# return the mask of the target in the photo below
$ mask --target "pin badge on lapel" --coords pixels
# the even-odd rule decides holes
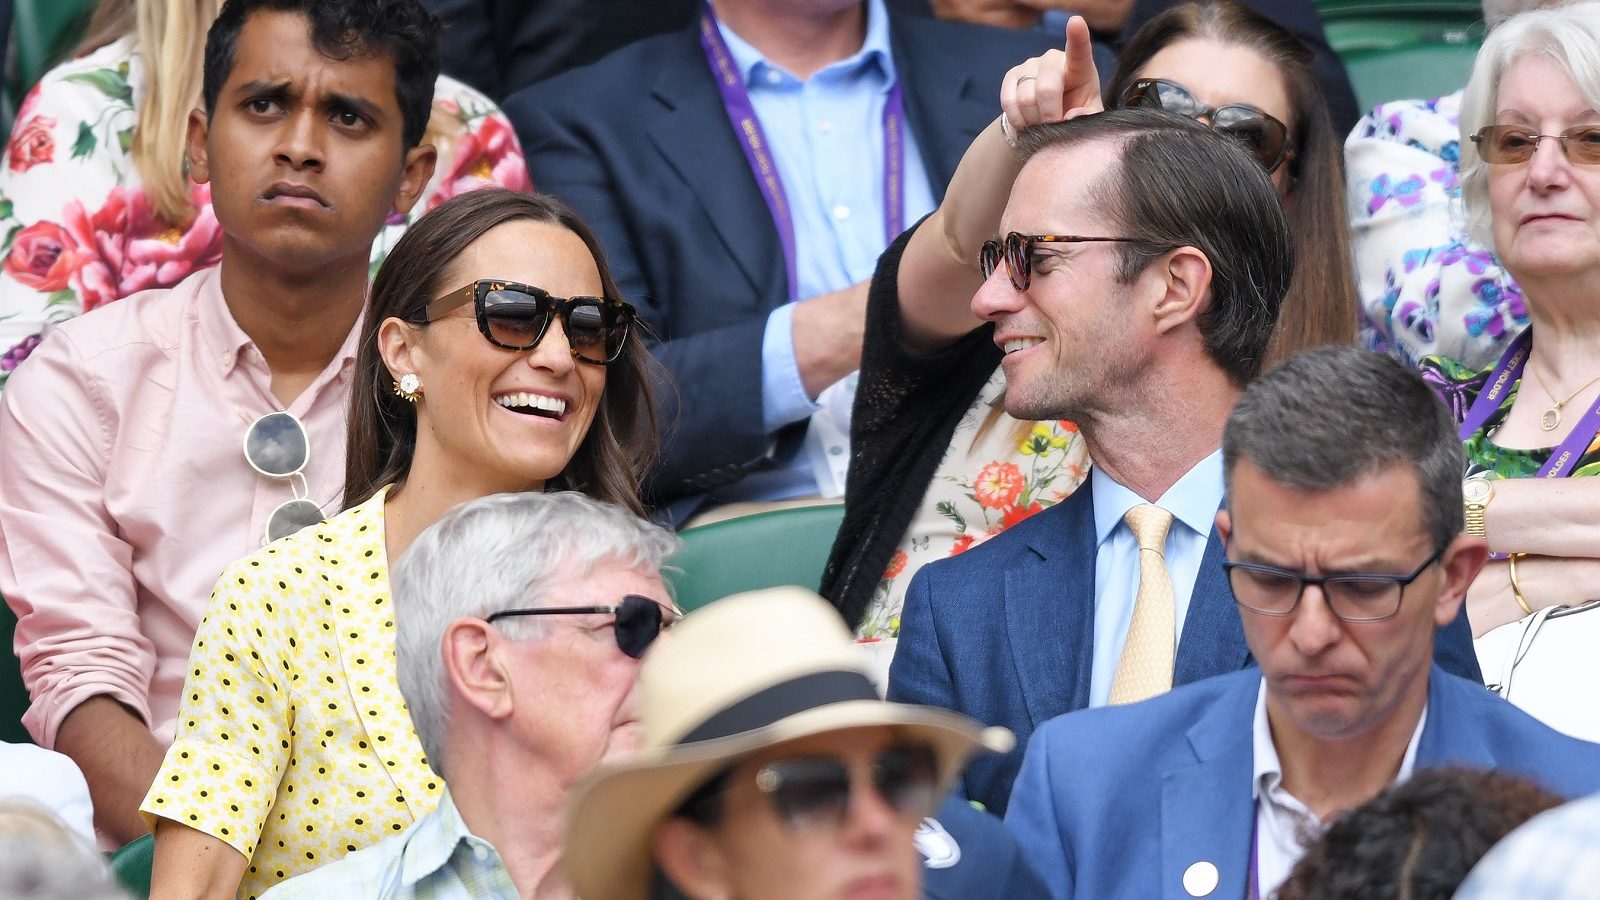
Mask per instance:
[[[1219,872],[1215,865],[1207,861],[1200,861],[1189,866],[1183,874],[1183,886],[1189,895],[1195,897],[1205,897],[1211,894],[1217,887],[1219,883]]]

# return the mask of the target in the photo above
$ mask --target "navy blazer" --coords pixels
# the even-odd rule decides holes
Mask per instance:
[[[952,709],[989,724],[1006,726],[1015,733],[1019,747],[1008,754],[979,757],[969,766],[964,781],[965,795],[1003,814],[1029,737],[1039,725],[1059,715],[1088,707],[1093,655],[1096,537],[1093,518],[1092,481],[1086,481],[1067,499],[960,555],[926,565],[914,576],[906,595],[888,690],[889,699]],[[1251,666],[1240,618],[1223,568],[1223,546],[1214,529],[1202,558],[1175,657],[1174,686]],[[1464,611],[1455,622],[1439,631],[1434,659],[1454,674],[1482,681]]]
[[[1205,681],[1141,703],[1076,712],[1045,724],[1032,739],[1005,821],[1056,898],[1188,900],[1182,876],[1196,862],[1210,862],[1221,877],[1210,897],[1237,898],[1245,895],[1252,828],[1253,719],[1261,680],[1257,672],[1241,672]],[[1478,684],[1449,675],[1436,666],[1430,672],[1428,709],[1415,760],[1416,768],[1462,765],[1526,777],[1570,799],[1600,790],[1600,746],[1559,734]]]
[[[646,489],[653,504],[704,494],[769,464],[777,437],[763,430],[760,353],[767,315],[790,298],[780,238],[720,99],[694,27],[637,42],[599,61],[512,95],[503,106],[518,132],[535,185],[569,203],[598,233],[621,291],[661,339],[653,350],[677,383],[660,398],[664,435],[661,468]],[[907,120],[938,198],[974,137],[997,117],[1000,82],[1009,68],[1056,45],[1047,35],[890,14],[890,44],[904,91]]]

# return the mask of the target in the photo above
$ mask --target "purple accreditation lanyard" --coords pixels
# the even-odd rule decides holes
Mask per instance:
[[[1459,429],[1460,439],[1465,443],[1500,407],[1508,391],[1519,382],[1531,352],[1531,328],[1525,330],[1509,345],[1491,373],[1484,388],[1469,408]],[[1573,427],[1566,438],[1552,450],[1549,458],[1535,477],[1556,478],[1567,476],[1600,432],[1600,400],[1597,400]]]
[[[1259,799],[1253,811],[1250,844],[1250,853],[1245,900],[1261,900],[1258,851]]]
[[[778,232],[785,260],[790,300],[798,299],[796,234],[791,212],[769,144],[763,132],[741,75],[721,34],[713,11],[707,6],[700,22],[700,42],[710,64],[723,103]],[[897,80],[887,96],[882,117],[884,140],[884,199],[886,242],[891,242],[904,231],[904,138],[905,116],[902,92]]]

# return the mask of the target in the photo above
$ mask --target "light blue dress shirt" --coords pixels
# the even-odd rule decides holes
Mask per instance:
[[[1122,518],[1130,508],[1148,501],[1113,480],[1099,466],[1091,469],[1093,512],[1096,531],[1094,645],[1089,706],[1106,706],[1133,614],[1139,579],[1139,550],[1137,540]],[[1175,516],[1166,540],[1164,556],[1173,588],[1176,638],[1181,636],[1196,577],[1225,491],[1220,448],[1194,466],[1154,503]]]
[[[883,109],[898,77],[890,46],[888,16],[882,0],[867,0],[867,30],[861,50],[802,81],[775,64],[719,21],[719,27],[772,151],[796,232],[797,300],[841,289],[870,277],[887,242],[885,233]],[[791,303],[770,313],[763,338],[763,425],[770,432],[808,417],[820,409],[803,387],[794,354]],[[780,469],[756,474],[717,493],[720,500],[778,499],[816,492],[816,480],[804,454],[797,454]],[[908,126],[904,133],[904,221],[908,227],[935,208],[934,194],[914,135]]]

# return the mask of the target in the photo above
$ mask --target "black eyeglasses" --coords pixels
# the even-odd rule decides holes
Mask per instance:
[[[1281,121],[1255,106],[1247,104],[1229,104],[1214,108],[1203,104],[1186,87],[1163,79],[1138,79],[1128,86],[1122,94],[1121,105],[1126,108],[1150,108],[1161,109],[1198,120],[1204,118],[1214,130],[1240,141],[1251,155],[1256,158],[1269,174],[1293,156],[1294,148],[1287,126]]]
[[[986,241],[981,247],[979,259],[980,272],[985,279],[989,278],[1003,258],[1008,268],[1011,285],[1019,292],[1028,290],[1031,282],[1031,259],[1035,245],[1041,243],[1077,243],[1100,242],[1125,243],[1153,243],[1143,239],[1128,237],[1100,237],[1073,235],[1027,234],[1012,231],[1002,239]]]
[[[1600,125],[1575,126],[1553,135],[1535,133],[1525,127],[1513,125],[1490,125],[1482,128],[1470,137],[1482,159],[1489,164],[1521,164],[1531,159],[1543,139],[1557,140],[1566,158],[1572,163],[1580,165],[1600,165]]]
[[[840,759],[831,757],[800,757],[775,761],[762,766],[755,775],[756,788],[765,796],[785,826],[796,832],[838,827],[845,822],[850,807],[853,780],[864,775],[884,802],[899,815],[919,819],[932,813],[938,799],[939,770],[937,756],[931,746],[923,744],[898,744],[885,749],[872,760],[867,773],[857,772]]]
[[[1320,588],[1332,614],[1345,622],[1375,622],[1390,618],[1398,613],[1405,588],[1441,558],[1446,548],[1442,547],[1408,575],[1369,573],[1353,573],[1314,577],[1295,571],[1253,563],[1224,562],[1236,602],[1245,609],[1265,615],[1281,617],[1290,615],[1297,606],[1306,585],[1314,585]]]
[[[308,497],[309,489],[303,473],[309,461],[309,438],[302,423],[291,413],[280,411],[263,415],[254,420],[246,430],[243,441],[243,453],[248,464],[262,476],[289,480],[293,497],[277,506],[268,518],[265,534],[265,543],[272,542],[324,521],[324,516],[320,506]]]
[[[502,618],[518,616],[565,615],[615,615],[614,634],[618,648],[629,657],[639,659],[661,633],[682,618],[682,614],[664,607],[653,599],[637,595],[625,595],[615,607],[603,605],[515,609],[496,612],[485,618],[490,624]]]
[[[595,297],[558,298],[539,287],[499,280],[478,280],[432,301],[414,322],[425,324],[471,300],[479,330],[490,343],[510,350],[528,350],[538,345],[553,318],[560,317],[573,357],[588,363],[606,365],[616,360],[624,350],[631,327],[637,316],[633,306],[618,299]]]

